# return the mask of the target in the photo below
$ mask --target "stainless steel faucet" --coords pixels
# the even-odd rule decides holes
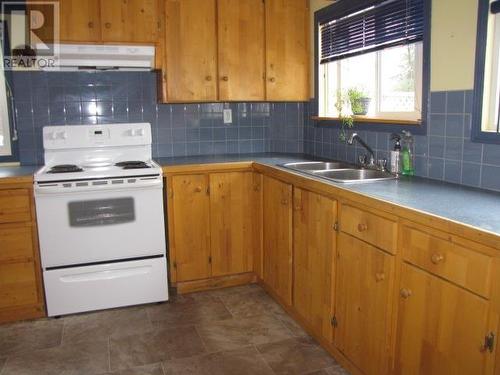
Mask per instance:
[[[369,161],[366,166],[369,167],[374,167],[375,165],[375,156],[374,152],[370,146],[356,133],[353,133],[349,138],[347,142],[349,145],[353,145],[354,141],[355,140],[368,151],[369,155],[370,156]]]

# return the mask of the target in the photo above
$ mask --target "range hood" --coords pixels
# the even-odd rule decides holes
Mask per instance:
[[[55,47],[56,60],[54,68],[44,68],[44,70],[74,70],[89,69],[112,70],[150,70],[154,69],[155,55],[155,48],[152,46],[110,45],[95,45],[73,44],[61,44]]]

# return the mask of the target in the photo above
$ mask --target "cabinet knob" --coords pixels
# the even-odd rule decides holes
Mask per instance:
[[[368,229],[368,225],[364,223],[359,223],[357,228],[359,232],[363,232],[367,230]]]
[[[269,80],[271,82],[275,82],[275,78],[274,77],[270,77]]]
[[[227,82],[229,80],[228,76],[224,76],[223,75],[222,80]]]
[[[105,28],[109,29],[110,27],[111,29],[111,23],[107,22],[105,24]]]
[[[406,299],[410,297],[412,295],[412,291],[411,290],[406,288],[402,288],[400,291],[400,294],[402,298]]]
[[[302,208],[301,205],[295,205],[294,208],[295,211],[299,211],[303,209]]]
[[[207,81],[211,81],[212,80],[212,76],[208,75],[205,77],[206,82]]]
[[[431,257],[431,262],[436,265],[444,261],[444,255],[443,255],[439,253],[433,253]]]
[[[195,188],[195,192],[201,192],[202,190],[203,189],[199,186]]]
[[[286,199],[282,199],[281,202],[282,205],[287,205],[288,204],[288,200]]]
[[[379,282],[385,280],[385,273],[381,272],[379,272],[375,274],[375,278],[376,282]]]
[[[92,22],[88,22],[88,28],[93,28],[94,27],[94,23]]]

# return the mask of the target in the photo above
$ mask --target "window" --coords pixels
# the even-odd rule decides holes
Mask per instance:
[[[474,119],[473,123],[474,125],[472,137],[475,140],[490,142],[500,143],[500,31],[500,0],[480,0],[479,4],[478,25],[476,56],[476,68],[474,94],[475,95],[473,113]]]
[[[361,118],[383,121],[420,122],[423,117],[423,100],[424,10],[424,0],[385,0],[371,1],[341,0],[329,7],[333,9],[317,18],[318,71],[317,92],[319,117],[334,118],[339,117],[339,109],[344,113],[353,113]],[[351,108],[338,108],[339,99],[343,99]],[[353,105],[364,97],[362,109]]]
[[[4,71],[2,68],[0,71],[0,156],[9,156],[12,154],[11,139],[10,135],[9,118],[6,81]],[[0,47],[0,58],[3,62],[3,54]]]

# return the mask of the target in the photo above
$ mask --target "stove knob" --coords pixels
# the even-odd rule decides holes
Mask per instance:
[[[67,139],[67,133],[64,131],[59,133],[59,138],[65,140]]]

